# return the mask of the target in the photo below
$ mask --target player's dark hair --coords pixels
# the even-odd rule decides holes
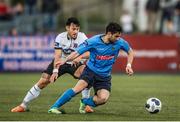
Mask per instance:
[[[71,18],[68,18],[66,22],[66,26],[70,26],[71,24],[72,23],[78,26],[80,26],[79,20],[78,19],[74,17],[69,17]]]
[[[106,33],[111,32],[113,34],[118,32],[121,33],[122,31],[122,27],[118,24],[114,22],[110,22],[107,26],[106,29]]]

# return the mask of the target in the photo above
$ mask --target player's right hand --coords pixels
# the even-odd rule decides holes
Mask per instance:
[[[132,73],[134,73],[132,68],[130,66],[126,66],[126,73],[130,76],[134,74]]]
[[[55,82],[58,77],[58,73],[53,73],[50,78],[50,82],[52,83]]]

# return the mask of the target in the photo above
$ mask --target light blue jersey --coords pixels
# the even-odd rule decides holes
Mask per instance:
[[[103,42],[102,37],[104,35],[97,35],[90,38],[88,39],[77,48],[76,47],[76,51],[80,54],[83,54],[84,52],[89,51],[90,53],[90,57],[86,65],[93,71],[97,74],[104,77],[109,76],[111,75],[112,67],[115,61],[118,56],[118,54],[120,50],[125,50],[123,51],[127,52],[130,50],[130,46],[129,45],[125,40],[121,38],[115,42],[113,43],[109,43],[107,44]]]

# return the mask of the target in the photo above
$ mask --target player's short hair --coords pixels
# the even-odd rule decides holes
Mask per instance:
[[[70,26],[71,24],[72,23],[78,26],[80,26],[79,20],[78,19],[74,17],[69,17],[71,18],[68,18],[66,22],[66,26]]]
[[[111,32],[113,34],[118,32],[121,33],[122,31],[122,27],[118,24],[114,22],[110,22],[106,27],[106,33]]]

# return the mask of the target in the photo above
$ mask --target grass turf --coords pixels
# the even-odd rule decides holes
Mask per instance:
[[[31,111],[24,113],[11,113],[10,109],[21,103],[22,100],[26,94],[26,93],[36,82],[39,79],[40,75],[39,73],[10,73],[2,74],[1,72],[0,77],[0,121],[10,121],[14,120],[19,121],[36,121],[34,120],[42,121],[40,120],[61,121],[65,120],[68,121],[83,121],[87,120],[102,121],[127,121],[132,120],[136,121],[145,120],[155,120],[159,121],[174,120],[180,120],[180,75],[160,74],[138,74],[131,77],[124,75],[113,75],[112,82],[112,90],[111,95],[108,102],[104,105],[95,108],[95,112],[90,114],[79,114],[78,110],[79,106],[79,101],[82,95],[79,95],[72,99],[71,101],[64,105],[67,114],[60,115],[48,114],[47,112],[50,107],[55,101],[67,88],[71,88],[76,84],[76,80],[69,75],[65,75],[58,79],[55,83],[50,85],[42,91],[40,97],[31,103],[29,107]],[[160,99],[162,103],[162,111],[157,114],[151,114],[146,111],[144,107],[146,100],[151,97],[156,97]]]

